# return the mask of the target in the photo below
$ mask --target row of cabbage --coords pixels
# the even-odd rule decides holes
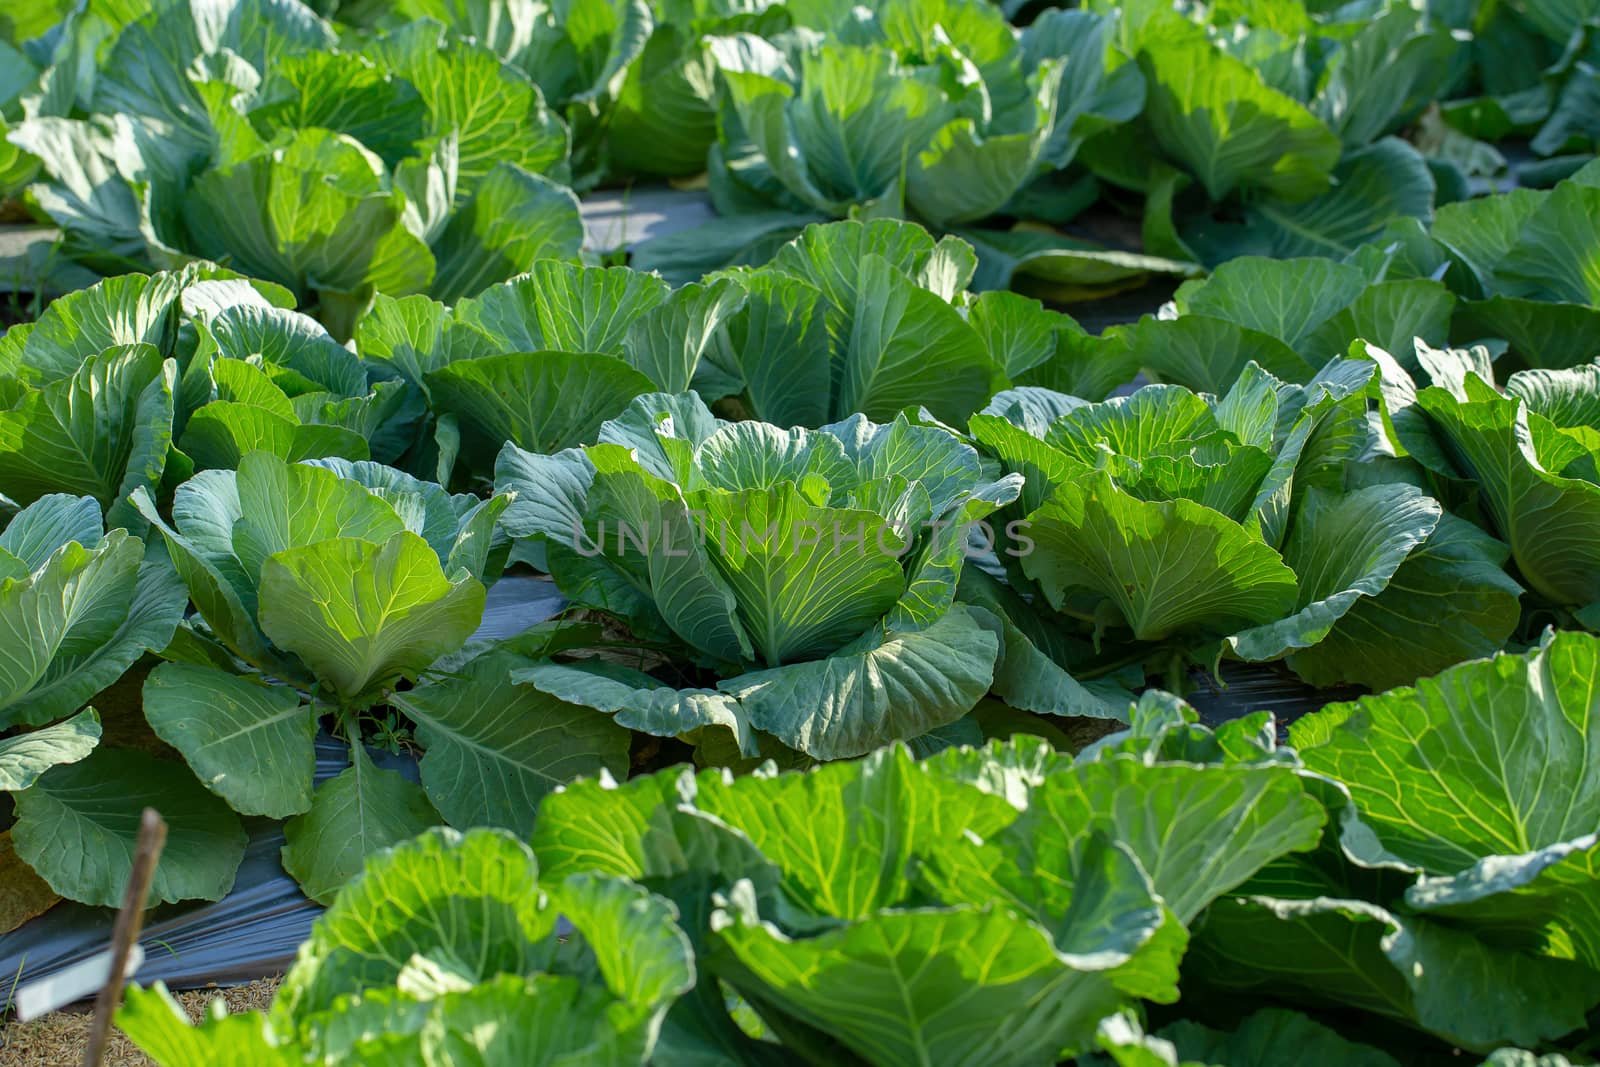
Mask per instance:
[[[289,819],[288,869],[324,900],[375,850],[436,823],[529,830],[539,797],[579,774],[625,774],[644,751],[721,766],[810,765],[905,741],[924,753],[1021,728],[1060,737],[1083,719],[1122,719],[1134,692],[1224,660],[1279,664],[1311,685],[1389,688],[1561,628],[1595,627],[1600,376],[1594,364],[1515,370],[1518,349],[1432,347],[1409,309],[1421,295],[1457,299],[1431,279],[1370,280],[1400,260],[1397,242],[1350,263],[1296,261],[1275,296],[1256,261],[1239,261],[1180,292],[1171,315],[1101,339],[1013,293],[964,294],[971,251],[903,224],[883,222],[811,228],[765,267],[673,291],[648,274],[551,263],[450,310],[420,297],[380,301],[350,350],[275,301],[282,290],[211,268],[119,277],[65,298],[0,341],[9,407],[0,414],[0,489],[16,511],[1,534],[8,632],[16,636],[3,707],[8,790],[17,794],[16,852],[62,897],[110,904],[126,874],[131,817],[146,801],[178,813],[158,898],[217,898],[229,889],[245,844],[239,815]],[[512,564],[551,574],[575,611],[502,643],[476,640],[488,588]],[[1192,327],[1252,351],[1217,394],[1167,382],[1099,400],[1141,357],[1165,371]],[[128,744],[104,744],[90,701],[151,652],[167,662],[131,675],[150,732],[184,759],[192,777]],[[343,776],[313,788],[318,722],[340,737],[410,744],[422,752],[420,787],[372,766],[359,743]],[[1524,296],[1461,303],[1586,310]],[[1545,209],[1589,188],[1574,180],[1543,196]],[[1363,337],[1412,337],[1399,357]]]
[[[193,469],[234,466],[244,452],[261,448],[285,458],[372,459],[457,488],[487,488],[502,444],[544,453],[593,442],[600,426],[643,393],[693,390],[725,415],[812,429],[858,414],[883,423],[911,406],[958,427],[1002,389],[1037,386],[1096,402],[1138,375],[1221,396],[1252,362],[1284,382],[1304,385],[1357,341],[1371,341],[1413,375],[1422,371],[1417,340],[1434,349],[1481,347],[1500,373],[1580,369],[1600,350],[1600,287],[1588,266],[1600,250],[1600,170],[1591,164],[1549,190],[1523,189],[1446,206],[1430,226],[1402,219],[1346,256],[1275,260],[1244,256],[1182,286],[1158,314],[1096,336],[1036,300],[1005,291],[971,292],[982,259],[968,242],[889,220],[812,225],[758,267],[718,271],[676,289],[649,271],[582,264],[576,254],[537,257],[531,270],[457,301],[373,293],[348,345],[295,308],[292,290],[199,262],[173,272],[120,276],[68,297],[0,339],[0,366],[19,427],[10,450],[38,457],[25,487],[5,487],[17,503],[51,490],[91,495],[121,517],[130,462],[148,463],[171,484]],[[124,383],[102,420],[117,462],[50,454],[31,441],[22,412],[46,412],[94,356],[96,373]],[[134,457],[122,446],[143,421],[135,403],[167,357],[176,361],[166,417],[178,467],[164,473],[165,453]],[[103,354],[103,349],[138,344],[154,349]]]
[[[1266,712],[1210,732],[1179,699],[1152,691],[1133,710],[1131,727],[1071,756],[1028,736],[916,758],[902,745],[804,773],[667,770],[621,783],[603,775],[544,798],[532,832],[431,830],[372,858],[317,922],[269,1012],[213,1016],[194,1027],[162,987],[131,991],[118,1023],[159,1063],[348,1064],[1016,1064],[1215,1065],[1488,1063],[1500,1067],[1579,1064],[1600,993],[1600,934],[1594,906],[1597,871],[1594,690],[1600,683],[1600,640],[1563,633],[1524,654],[1465,664],[1410,688],[1330,707],[1295,724],[1284,748]]]
[[[1595,13],[1582,4],[1314,3],[1092,5],[1033,12],[1020,30],[988,0],[894,0],[869,7],[832,0],[497,0],[361,2],[327,20],[298,0],[25,1],[0,26],[0,194],[25,190],[36,211],[62,229],[66,254],[104,273],[175,268],[200,257],[284,286],[344,341],[375,291],[454,301],[521,272],[537,258],[576,255],[584,233],[569,186],[704,173],[717,221],[637,248],[637,264],[680,284],[727,265],[762,262],[809,223],[847,217],[903,217],[964,235],[979,253],[978,287],[1004,288],[1019,276],[1091,290],[1157,272],[1182,274],[1241,255],[1344,255],[1399,218],[1419,220],[1509,172],[1495,141],[1527,139],[1544,159],[1519,171],[1522,184],[1547,184],[1577,168],[1595,149]],[[1096,203],[1143,216],[1142,253],[1102,248],[1052,230]]]

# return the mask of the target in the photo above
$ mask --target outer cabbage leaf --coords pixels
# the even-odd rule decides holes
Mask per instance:
[[[404,778],[399,772],[377,768],[360,743],[351,746],[351,766],[319,787],[308,810],[285,823],[281,863],[309,898],[325,904],[330,903],[340,888],[362,871],[367,858],[437,825],[438,818],[420,786]]]
[[[68,376],[35,388],[19,388],[9,409],[0,413],[0,491],[22,505],[56,492],[93,496],[118,524],[129,525],[134,513],[126,498],[141,487],[153,490],[161,481],[171,435],[175,366],[150,345],[139,344],[109,349],[87,359]]]
[[[1253,68],[1212,44],[1198,28],[1176,16],[1151,19],[1139,46],[1139,61],[1148,85],[1145,116],[1161,150],[1196,174],[1213,199],[1220,199],[1243,185],[1263,189],[1292,200],[1308,198],[1327,188],[1328,177],[1339,157],[1339,139],[1319,120],[1295,100],[1267,86]]]
[[[316,717],[292,688],[267,686],[202,666],[175,662],[162,664],[147,677],[142,691],[145,716],[158,736],[181,752],[202,783],[240,813],[282,818],[302,812],[311,807],[315,756]]]
[[[164,555],[117,529],[103,536],[92,499],[46,495],[16,516],[0,536],[0,623],[8,652],[0,677],[0,724],[45,724],[70,713],[117,680],[144,652],[164,648],[184,614],[183,591]]]
[[[151,900],[158,903],[190,899],[220,900],[231,888],[247,839],[237,817],[188,774],[173,771],[174,766],[134,750],[102,746],[82,761],[53,768],[16,797],[18,819],[12,833],[18,856],[43,877],[58,895],[95,906],[114,907],[120,903],[129,876],[142,810],[151,806],[161,812],[168,825],[164,859],[152,880]]]
[[[460,672],[390,699],[416,723],[418,738],[427,751],[420,765],[422,783],[435,807],[448,822],[459,827],[496,826],[524,835],[534,826],[534,814],[544,796],[573,779],[608,771],[621,777],[627,771],[630,734],[601,712],[559,700],[533,687],[514,684],[514,671],[529,663],[515,654],[493,652],[470,661]]]
[[[1418,406],[1425,411],[1465,473],[1478,483],[1487,509],[1528,585],[1555,603],[1582,606],[1600,600],[1600,573],[1594,559],[1594,543],[1587,533],[1600,518],[1600,485],[1546,470],[1537,451],[1526,406],[1490,393],[1464,403],[1435,385],[1418,393]]]

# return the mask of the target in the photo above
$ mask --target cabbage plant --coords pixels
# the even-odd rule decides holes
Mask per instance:
[[[976,262],[972,248],[958,237],[935,238],[916,224],[879,220],[815,224],[781,247],[765,266],[724,272],[675,289],[655,274],[623,267],[582,266],[550,259],[451,308],[418,295],[396,300],[380,295],[357,331],[356,345],[373,379],[399,379],[425,398],[438,426],[458,435],[468,475],[486,481],[503,442],[545,453],[593,443],[601,424],[645,392],[693,390],[725,411],[775,424],[813,428],[861,413],[876,421],[890,421],[905,408],[924,407],[941,419],[959,423],[1011,381],[1055,387],[1098,398],[1135,372],[1129,356],[1092,338],[1068,316],[1014,293],[968,294]]]
[[[1220,395],[1229,391],[1251,361],[1283,381],[1305,384],[1330,360],[1344,356],[1358,339],[1379,346],[1409,369],[1418,370],[1415,342],[1419,339],[1434,347],[1448,343],[1459,300],[1443,282],[1427,277],[1411,277],[1406,265],[1397,263],[1394,250],[1368,246],[1373,257],[1342,261],[1319,257],[1276,260],[1246,255],[1223,263],[1205,279],[1183,282],[1169,303],[1134,324],[1107,328],[1104,342],[1127,361],[1134,362],[1164,381]]]
[[[17,820],[10,832],[17,857],[61,897],[99,906],[115,906],[121,899],[131,866],[139,813],[147,805],[159,808],[169,821],[167,853],[152,886],[153,900],[218,899],[230,888],[246,839],[237,817],[178,766],[131,747],[103,744],[99,713],[83,705],[118,681],[144,654],[167,648],[188,602],[159,543],[148,545],[122,528],[107,531],[95,498],[49,493],[16,514],[0,533],[0,620],[6,651],[0,686],[0,785],[15,801]]]
[[[127,499],[134,489],[159,487],[169,458],[179,368],[174,356],[178,329],[180,293],[205,273],[120,277],[53,301],[35,322],[14,326],[0,341],[0,494],[17,507],[57,493],[93,497],[116,525],[141,529],[142,525]]]
[[[1262,863],[1316,844],[1325,815],[1294,767],[1255,746],[1256,766],[1192,752],[1186,765],[1132,752],[1074,761],[1031,737],[949,751],[918,761],[900,744],[858,760],[773,776],[668,770],[620,786],[583,782],[549,799],[532,844],[546,870],[589,870],[628,877],[676,900],[709,972],[754,1005],[788,1049],[809,1049],[814,1062],[848,1051],[869,1063],[916,1062],[919,1048],[939,1048],[935,1063],[1030,1063],[1094,1046],[1098,1020],[1141,997],[1174,999],[1181,929]],[[698,987],[669,1014],[662,1044],[675,1053],[729,1045],[758,1061],[763,1049],[742,1038],[713,988]],[[981,1028],[951,1007],[980,1004]],[[1199,856],[1228,856],[1225,864],[1195,865]],[[791,832],[799,818],[811,832]],[[999,895],[1008,907],[985,906]]]
[[[1088,133],[1137,114],[1143,102],[1143,80],[1134,66],[1112,75],[1107,66],[1112,21],[1082,12],[1051,12],[1018,36],[995,6],[978,0],[896,0],[870,8],[835,5],[790,5],[799,28],[767,38],[745,33],[711,39],[721,89],[718,142],[710,156],[711,194],[721,219],[688,238],[645,246],[649,265],[680,271],[687,256],[717,265],[751,257],[816,218],[907,216],[941,229],[976,222],[1000,212],[1031,180],[1068,165]]]
[[[1297,4],[1262,12],[1184,2],[1169,9],[1139,9],[1119,20],[1113,64],[1135,64],[1146,80],[1144,107],[1136,120],[1101,134],[1080,155],[1099,179],[1145,193],[1145,251],[1215,266],[1236,256],[1344,256],[1380,233],[1394,219],[1430,220],[1443,177],[1450,196],[1466,196],[1466,176],[1448,162],[1437,163],[1397,136],[1458,77],[1461,42],[1436,13],[1400,3],[1377,4],[1356,14],[1347,9],[1316,10]]]
[[[464,646],[481,622],[486,590],[504,562],[504,545],[496,551],[495,524],[509,499],[461,497],[377,463],[334,460],[292,464],[265,452],[251,452],[232,470],[202,471],[177,489],[168,522],[146,492],[135,493],[134,503],[162,536],[198,614],[185,622],[166,658],[143,683],[143,711],[153,730],[182,755],[202,783],[240,813],[288,818],[285,864],[313,897],[325,898],[357,869],[365,855],[438,821],[421,788],[372,765],[360,741],[360,714]],[[322,714],[329,714],[350,743],[352,767],[314,791],[314,736]]]
[[[1506,542],[1519,575],[1539,601],[1592,630],[1600,625],[1600,583],[1595,574],[1600,560],[1589,532],[1600,517],[1600,475],[1595,464],[1600,441],[1600,363],[1558,370],[1535,369],[1514,372],[1497,389],[1493,364],[1484,348],[1435,350],[1418,345],[1423,367],[1419,375],[1434,383],[1422,388],[1397,367],[1388,372],[1392,390],[1406,401],[1404,423],[1411,452],[1438,477],[1462,480],[1475,488],[1480,520]]]
[[[687,381],[707,400],[734,398],[742,414],[780,425],[818,426],[860,413],[876,421],[890,421],[902,410],[919,407],[948,422],[959,423],[1009,383],[1046,386],[1100,399],[1136,372],[1132,359],[1087,334],[1071,317],[1018,294],[990,291],[974,295],[966,291],[981,267],[972,245],[954,235],[937,238],[916,224],[881,219],[814,224],[780,247],[764,267],[726,272],[724,276],[742,295],[725,315]]]
[[[1439,274],[1462,297],[1451,338],[1458,342],[1503,341],[1509,359],[1520,368],[1565,368],[1588,363],[1600,349],[1600,291],[1588,266],[1600,245],[1600,229],[1594,224],[1600,201],[1600,166],[1592,161],[1550,190],[1520,189],[1441,207],[1425,238],[1406,241],[1414,272]]]
[[[157,1063],[174,1065],[222,1055],[262,1063],[340,1062],[493,1063],[540,1065],[571,1063],[640,1064],[649,1061],[667,1008],[696,981],[693,954],[670,903],[623,880],[588,874],[545,876],[527,846],[505,832],[479,829],[465,832],[434,830],[375,857],[318,919],[269,1012],[213,1017],[195,1028],[163,985],[130,990],[117,1022]]]
[[[572,169],[576,186],[585,188],[604,178],[632,175],[688,176],[705,170],[708,150],[716,139],[716,64],[706,37],[746,32],[765,36],[792,26],[788,5],[775,0],[629,0],[576,0],[556,5],[537,0],[501,0],[461,4],[424,0],[397,0],[376,23],[381,28],[419,17],[439,20],[458,36],[477,40],[539,85],[550,106],[563,116],[572,132]]]
[[[0,365],[7,375],[0,395],[0,495],[21,506],[51,491],[92,495],[113,524],[142,530],[144,522],[128,501],[140,486],[161,499],[195,469],[234,468],[248,451],[265,451],[287,460],[331,457],[386,462],[448,479],[458,450],[454,437],[429,432],[427,396],[379,365],[368,365],[340,344],[316,320],[292,310],[293,296],[281,287],[202,263],[178,271],[114,277],[53,301],[36,322],[16,326],[0,340]]]
[[[195,258],[213,259],[288,288],[302,304],[318,304],[323,320],[345,337],[374,289],[397,295],[424,290],[449,300],[525,269],[536,257],[576,255],[583,234],[575,200],[564,186],[567,130],[546,108],[538,86],[480,44],[445,37],[442,26],[425,19],[341,49],[331,27],[297,1],[237,0],[218,18],[184,0],[169,0],[117,30],[101,62],[78,88],[80,119],[42,111],[10,132],[10,141],[41,158],[45,178],[33,195],[63,231],[67,252],[104,271],[176,266]]]
[[[357,349],[376,374],[403,381],[426,398],[436,420],[458,436],[470,473],[488,481],[496,455],[507,440],[529,450],[552,452],[592,442],[602,422],[621,413],[633,398],[661,387],[675,364],[692,369],[732,294],[729,287],[692,286],[675,292],[656,276],[621,267],[589,267],[549,259],[534,264],[531,270],[449,308],[423,297],[379,298],[357,334]]]
[[[322,458],[378,461],[448,478],[456,455],[455,441],[428,433],[426,396],[361,359],[338,343],[316,320],[285,307],[293,297],[271,300],[237,286],[196,286],[184,306],[197,343],[184,361],[175,421],[177,455],[193,469],[234,469],[248,452],[265,451],[289,461]]]
[[[504,1062],[552,1062],[541,1057],[578,1049],[588,1059],[621,1064],[712,1057],[744,1062],[917,1062],[918,1049],[940,1049],[922,1063],[1022,1063],[1094,1047],[1101,1018],[1144,999],[1175,1000],[1184,927],[1259,866],[1316,845],[1326,816],[1309,782],[1281,755],[1233,730],[1227,741],[1248,754],[1225,762],[1218,745],[1181,763],[1160,752],[1105,754],[1075,762],[1032,739],[952,751],[918,762],[903,745],[810,772],[743,776],[671,768],[624,784],[588,780],[545,799],[531,849],[492,831],[432,832],[372,860],[319,921],[270,1012],[187,1024],[162,989],[132,992],[118,1023],[161,1063],[181,1062],[178,1050],[274,1046],[335,1059],[397,1054],[421,1042],[423,1063],[460,1062],[461,1050],[504,1054]],[[558,910],[575,928],[565,952],[548,943]],[[956,1007],[976,1005],[985,1024],[977,1029]],[[496,1026],[469,1026],[493,1007]],[[1153,722],[1130,748],[1161,735]],[[393,1021],[381,1027],[359,1025],[366,1014]],[[1229,856],[1196,872],[1199,857]],[[985,906],[999,890],[1011,906]],[[797,817],[813,832],[792,832]]]
[[[817,759],[858,755],[890,739],[918,737],[953,724],[975,705],[991,682],[998,639],[954,597],[970,525],[1017,497],[1021,478],[987,474],[975,451],[941,430],[899,418],[884,426],[859,416],[812,431],[716,419],[696,394],[647,394],[600,428],[598,444],[545,456],[507,445],[497,464],[497,489],[519,494],[503,520],[508,533],[529,543],[518,550],[548,570],[575,605],[609,613],[641,640],[665,644],[702,667],[707,687],[678,688],[639,672],[597,664],[550,664],[514,673],[512,678],[570,702],[612,712],[623,726],[755,755],[764,735]]]
[[[1341,783],[1349,801],[1315,852],[1294,863],[1271,863],[1229,900],[1217,902],[1191,945],[1185,973],[1222,996],[1251,996],[1270,991],[1274,999],[1311,1010],[1357,999],[1371,1015],[1451,1046],[1485,1052],[1504,1045],[1531,1047],[1589,1031],[1586,1017],[1600,1001],[1600,933],[1594,908],[1597,864],[1594,699],[1600,643],[1585,633],[1550,633],[1528,652],[1466,663],[1410,686],[1330,706],[1291,725],[1290,738],[1307,769]]]
[[[432,830],[375,858],[320,919],[270,1011],[189,1023],[162,989],[132,991],[118,1022],[160,1064],[184,1064],[223,1050],[265,1061],[547,1062],[544,1055],[607,1062],[1038,1064],[1072,1056],[1090,1063],[1275,1063],[1301,1059],[1386,1066],[1469,1050],[1494,1065],[1533,1062],[1532,1047],[1552,1063],[1583,1047],[1600,993],[1595,921],[1594,714],[1600,641],[1588,634],[1549,634],[1527,652],[1465,663],[1411,686],[1328,707],[1291,725],[1289,748],[1266,711],[1207,728],[1183,700],[1153,689],[1125,709],[1131,726],[1068,754],[1030,736],[916,755],[903,744],[803,771],[667,768],[620,783],[605,774],[544,796],[527,846],[503,832]],[[1217,998],[1269,995],[1275,1005],[1218,1025]],[[1323,1023],[1333,1017],[1362,1025],[1360,1043]]]
[[[1501,647],[1517,624],[1519,585],[1502,570],[1507,548],[1407,480],[1372,463],[1373,455],[1406,453],[1390,423],[1369,420],[1369,404],[1382,403],[1380,364],[1368,359],[1333,360],[1304,387],[1282,383],[1252,363],[1224,398],[1159,384],[1098,404],[1032,389],[1002,394],[970,423],[973,438],[1027,483],[1014,512],[1028,521],[1033,551],[1005,561],[1013,580],[1097,642],[1111,642],[1128,661],[1205,648],[1250,661],[1282,661],[1313,685],[1357,682],[1381,688]]]

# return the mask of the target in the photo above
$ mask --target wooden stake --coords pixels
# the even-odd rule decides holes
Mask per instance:
[[[113,927],[110,970],[106,982],[96,997],[94,1013],[83,1061],[84,1067],[99,1067],[103,1057],[114,1017],[121,999],[129,953],[138,940],[153,877],[166,838],[167,826],[155,809],[146,807],[143,811],[132,868],[121,907]]]

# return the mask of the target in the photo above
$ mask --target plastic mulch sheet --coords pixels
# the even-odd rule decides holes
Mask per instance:
[[[177,989],[243,983],[286,971],[322,908],[305,897],[279,864],[279,853],[284,844],[281,822],[251,817],[244,822],[250,839],[232,891],[220,901],[166,904],[148,913],[141,938],[147,960],[135,976],[142,984],[160,980]],[[0,1011],[6,1009],[16,986],[54,973],[107,947],[116,911],[65,902],[0,938]],[[496,638],[511,636],[558,613],[566,603],[548,579],[512,575],[502,579],[489,589],[483,622],[475,637]],[[348,745],[329,736],[319,736],[316,743],[316,780],[319,784],[348,767]],[[416,758],[367,748],[375,763],[418,780]]]
[[[1222,663],[1220,686],[1206,671],[1192,671],[1189,679],[1193,690],[1184,697],[1197,711],[1202,722],[1212,726],[1261,710],[1272,712],[1282,738],[1288,724],[1331,703],[1353,700],[1367,692],[1364,688],[1349,686],[1316,689],[1302,682],[1286,671],[1264,664]]]
[[[626,190],[603,190],[584,196],[580,203],[585,230],[585,250],[603,254],[632,246],[654,237],[665,236],[701,225],[717,218],[707,193],[701,190],[682,190],[666,186],[639,185]]]

